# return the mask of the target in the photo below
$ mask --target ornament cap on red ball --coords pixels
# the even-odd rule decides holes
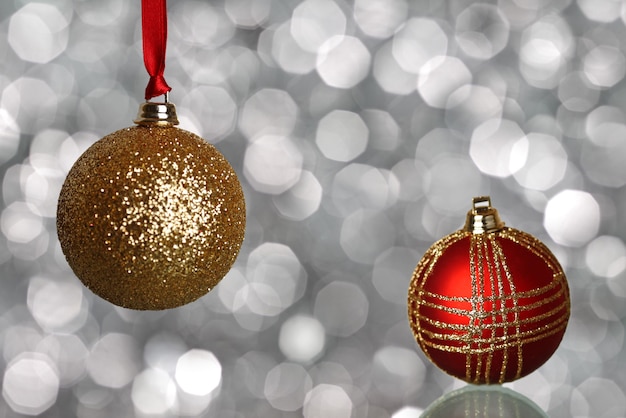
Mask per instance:
[[[491,206],[491,200],[489,196],[473,197],[473,207],[467,214],[464,229],[466,231],[472,232],[474,234],[479,234],[499,231],[503,229],[505,225],[500,218],[498,211]]]
[[[418,264],[411,281],[408,298],[408,312],[411,329],[420,347],[431,361],[448,374],[473,384],[489,384],[513,381],[529,374],[546,362],[557,349],[564,335],[570,312],[569,292],[564,272],[555,257],[543,243],[527,233],[505,226],[488,196],[473,198],[473,204],[462,229],[441,239],[431,246]]]

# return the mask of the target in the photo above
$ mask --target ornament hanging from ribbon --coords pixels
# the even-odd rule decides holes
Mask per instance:
[[[195,134],[175,127],[178,123],[175,106],[166,99],[170,89],[164,78],[167,25],[165,0],[142,0],[142,20],[145,64],[150,77],[145,96],[147,100],[162,94],[167,95],[164,103],[146,102],[141,105],[134,126],[109,134],[95,143],[81,155],[69,172],[60,193],[57,214],[57,228],[62,250],[70,266],[79,279],[96,294],[120,307],[143,310],[159,310],[177,307],[193,301],[209,292],[228,272],[238,255],[245,233],[245,202],[243,192],[235,172],[223,155],[213,146]]]
[[[464,228],[439,240],[429,248],[417,266],[412,278],[408,294],[408,313],[410,325],[417,342],[430,360],[447,373],[471,383],[482,384],[509,382],[529,374],[549,359],[559,345],[565,331],[570,312],[569,292],[564,272],[555,257],[545,245],[529,234],[504,225],[488,197],[479,197],[474,200]]]

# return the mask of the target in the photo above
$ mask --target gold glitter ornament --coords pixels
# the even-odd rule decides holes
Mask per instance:
[[[245,233],[245,203],[242,188],[232,167],[217,149],[195,134],[175,127],[178,123],[173,103],[147,103],[141,105],[136,126],[120,130],[104,137],[95,143],[81,155],[69,172],[60,193],[57,212],[57,230],[63,253],[76,276],[93,292],[112,303],[127,308],[141,310],[159,310],[177,307],[191,302],[206,294],[226,275],[238,255]]]
[[[441,369],[458,378],[474,384],[504,383],[518,379],[534,371],[550,358],[559,345],[565,331],[570,313],[570,302],[567,282],[561,266],[547,247],[534,237],[522,231],[504,226],[488,197],[476,197],[468,214],[464,228],[441,239],[431,246],[418,264],[412,278],[408,294],[408,313],[410,326],[418,343],[428,358]]]

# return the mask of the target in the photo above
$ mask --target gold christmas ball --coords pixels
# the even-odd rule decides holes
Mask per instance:
[[[76,276],[93,292],[112,303],[127,308],[141,310],[159,310],[173,308],[192,302],[209,292],[228,272],[238,255],[245,233],[245,203],[242,188],[232,167],[217,149],[195,134],[172,126],[177,122],[173,105],[147,103],[141,108],[137,126],[120,130],[102,138],[81,155],[69,172],[60,193],[57,212],[57,230],[63,253]]]

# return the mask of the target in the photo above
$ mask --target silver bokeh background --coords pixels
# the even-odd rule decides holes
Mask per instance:
[[[411,274],[424,251],[437,239],[459,228],[474,196],[489,195],[506,223],[543,239],[564,265],[572,291],[572,317],[563,342],[553,358],[534,374],[506,386],[529,398],[551,417],[626,417],[624,326],[626,315],[626,81],[626,6],[619,0],[410,1],[406,0],[170,0],[166,78],[183,127],[216,144],[238,171],[248,202],[248,226],[244,246],[232,271],[212,293],[188,306],[165,312],[137,312],[114,307],[83,288],[64,261],[55,232],[56,199],[66,173],[80,153],[102,136],[131,124],[148,82],[141,55],[140,0],[3,0],[0,4],[0,365],[2,376],[1,417],[42,414],[47,417],[163,417],[186,416],[253,417],[417,417],[439,397],[464,385],[431,366],[413,341],[406,318],[406,293]]]

